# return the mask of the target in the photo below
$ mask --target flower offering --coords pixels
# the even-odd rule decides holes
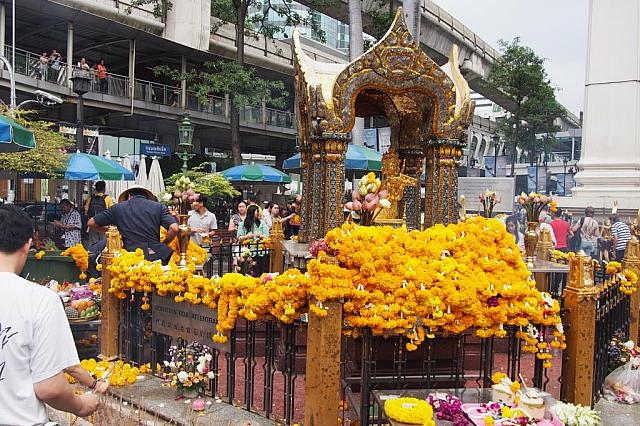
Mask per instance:
[[[370,172],[360,179],[358,184],[358,188],[352,191],[352,201],[345,204],[346,209],[356,212],[360,218],[360,224],[367,226],[372,225],[380,211],[384,208],[388,208],[391,206],[390,202],[387,198],[388,194],[386,190],[381,190],[382,183],[380,179],[375,177],[375,173]]]

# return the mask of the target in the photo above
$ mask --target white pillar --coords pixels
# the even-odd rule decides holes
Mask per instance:
[[[6,30],[6,11],[4,3],[0,3],[0,54],[5,57]]]
[[[490,139],[486,139],[485,144],[482,160],[483,167],[485,163],[485,161],[484,157],[488,156],[488,154],[490,146]],[[483,139],[484,141],[484,138]]]
[[[129,39],[129,47],[128,70],[129,85],[130,107],[130,114],[134,114],[135,88],[135,74],[136,52],[136,39]]]
[[[73,69],[73,52],[74,44],[73,40],[74,36],[74,30],[73,23],[68,23],[67,34],[67,50],[66,54],[67,62],[67,70],[66,83],[67,87],[71,87],[71,80]]]
[[[480,146],[482,142],[482,135],[480,134],[474,134],[474,136],[476,139],[477,140],[474,152],[473,157],[478,163],[479,161],[478,156],[480,148]]]
[[[575,198],[585,205],[610,208],[615,199],[621,209],[637,209],[640,204],[640,101],[640,29],[640,0],[617,0],[614,8],[608,0],[590,0],[589,7],[590,12],[585,90],[585,110],[582,149],[579,164],[581,170],[575,177],[578,186],[572,190]]]
[[[363,54],[363,45],[362,12],[362,4],[360,0],[349,0],[348,4],[349,8],[349,42],[349,53],[350,61],[354,61]],[[356,117],[354,125],[351,131],[351,135],[352,143],[356,145],[364,145],[364,118]],[[377,146],[373,148],[377,150]]]

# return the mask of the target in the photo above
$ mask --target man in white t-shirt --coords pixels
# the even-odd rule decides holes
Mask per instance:
[[[189,213],[188,224],[192,232],[191,237],[195,243],[201,246],[203,245],[203,236],[211,237],[217,229],[217,220],[215,214],[206,209],[207,197],[201,193],[197,201],[193,203],[194,210]]]
[[[33,222],[26,213],[13,205],[1,205],[0,210],[0,425],[41,425],[48,422],[45,407],[45,403],[56,409],[84,417],[93,413],[99,405],[98,396],[92,393],[76,396],[64,375],[65,370],[94,389],[97,383],[86,371],[82,372],[71,331],[59,296],[47,288],[28,281],[18,276],[25,264],[33,235]]]

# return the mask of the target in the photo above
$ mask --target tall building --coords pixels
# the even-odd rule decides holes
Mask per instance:
[[[348,54],[349,42],[349,29],[348,25],[326,15],[312,10],[305,6],[293,1],[288,7],[299,14],[302,18],[309,18],[314,21],[319,31],[314,31],[311,25],[301,25],[297,27],[302,37],[321,43],[330,48],[342,51]],[[281,27],[282,31],[275,35],[276,39],[290,38],[295,27],[287,25],[286,17],[280,16],[273,8],[285,5],[282,0],[276,0],[271,3],[272,7],[267,14],[266,22],[270,25]],[[250,16],[262,13],[263,8],[251,7],[249,11]],[[324,35],[324,43],[322,40],[322,35]],[[269,7],[266,4],[262,7]]]

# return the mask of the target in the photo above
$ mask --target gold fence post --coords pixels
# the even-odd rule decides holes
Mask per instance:
[[[342,330],[342,302],[327,302],[323,305],[328,309],[328,314],[324,318],[309,312],[309,319],[307,335],[306,372],[304,418],[304,424],[318,426],[335,425],[339,417],[340,391],[340,361]]]
[[[116,227],[110,226],[106,234],[107,243],[105,249],[101,255],[102,275],[101,325],[99,334],[100,340],[100,358],[109,360],[118,358],[119,354],[118,338],[119,312],[119,300],[109,292],[111,281],[111,274],[108,268],[116,252],[122,248],[122,243],[119,232]]]
[[[599,291],[594,285],[594,275],[593,260],[581,251],[576,257],[570,259],[569,268],[569,283],[564,292],[564,306],[568,310],[564,318],[568,326],[566,330],[566,341],[567,347],[564,352],[562,372],[562,400],[587,406],[591,405],[592,399],[596,314],[596,307]]]
[[[633,271],[640,276],[640,243],[634,235],[627,246],[623,260],[623,268]],[[637,291],[630,295],[630,339],[637,342],[639,337],[640,327],[640,292]]]
[[[269,272],[273,272],[284,273],[284,258],[282,242],[284,239],[284,235],[282,225],[282,221],[276,217],[273,222],[270,232],[271,247],[270,252],[270,259]]]

